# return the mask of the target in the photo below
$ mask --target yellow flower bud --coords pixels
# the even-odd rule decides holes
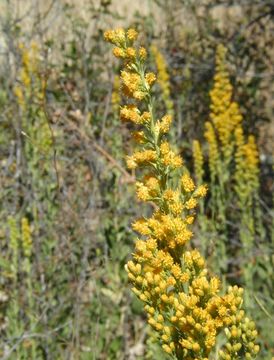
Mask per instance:
[[[166,344],[163,344],[162,347],[165,352],[169,354],[172,354],[172,349],[170,348],[171,347]]]

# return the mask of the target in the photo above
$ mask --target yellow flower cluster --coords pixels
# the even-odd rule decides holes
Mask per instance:
[[[222,296],[218,295],[220,284],[219,278],[213,277],[209,279],[205,265],[205,261],[197,250],[187,251],[183,254],[180,264],[167,252],[158,249],[156,240],[150,238],[146,241],[138,240],[136,245],[135,262],[129,261],[127,265],[128,276],[134,286],[132,290],[145,304],[145,309],[148,316],[148,323],[158,332],[162,347],[167,353],[175,353],[178,358],[201,359],[207,359],[216,342],[216,337],[221,329],[232,325],[234,320],[240,312],[243,290],[236,287],[230,288],[228,294]]]
[[[246,144],[244,137],[242,128],[237,128],[235,134],[236,138],[237,148],[235,155],[236,167],[235,175],[236,185],[236,190],[240,197],[245,201],[253,195],[258,190],[259,186],[259,155],[257,147],[254,136],[249,135]]]
[[[247,142],[244,147],[244,153],[246,161],[246,167],[249,179],[248,180],[249,184],[251,184],[252,188],[257,189],[259,180],[258,181],[259,169],[259,154],[255,138],[253,135],[249,135],[248,138]]]
[[[171,99],[170,86],[170,79],[165,59],[157,47],[157,46],[153,45],[152,47],[151,45],[151,51],[155,59],[156,67],[157,67],[158,79],[158,83],[162,91],[163,100],[165,104],[167,112],[172,115],[173,115],[174,112],[173,107],[173,103]]]
[[[193,143],[192,150],[193,154],[194,166],[194,170],[196,178],[197,183],[200,184],[203,182],[204,169],[203,168],[204,164],[204,160],[202,151],[201,146],[198,140],[194,140]]]
[[[45,97],[45,92],[46,82],[43,76],[41,76],[41,61],[39,53],[39,48],[36,43],[32,42],[30,46],[28,47],[23,44],[19,44],[19,49],[21,56],[21,61],[22,65],[18,75],[18,85],[15,86],[13,90],[22,113],[22,129],[43,152],[47,153],[51,150],[52,144],[52,136],[43,108]],[[28,141],[26,145],[28,148],[33,147]]]
[[[227,342],[222,350],[219,351],[220,359],[226,360],[227,359],[241,359],[243,355],[245,359],[254,359],[258,353],[260,349],[259,345],[255,343],[258,334],[256,328],[255,323],[245,316],[244,310],[240,310],[238,314],[231,317],[231,322],[229,326],[225,329],[225,333],[227,338]]]
[[[16,85],[14,88],[14,93],[18,100],[19,105],[25,108],[26,104],[26,97],[30,96],[30,93],[32,89],[33,76],[37,76],[39,69],[39,64],[38,47],[36,43],[32,42],[29,50],[23,43],[18,44],[19,50],[21,54],[22,66],[20,71],[19,76],[20,85]],[[41,92],[35,95],[40,99],[43,97]]]
[[[229,79],[229,74],[226,67],[225,58],[227,50],[223,45],[219,45],[217,49],[216,60],[216,72],[214,78],[214,84],[213,88],[210,92],[211,103],[210,108],[211,110],[210,117],[216,131],[221,144],[220,149],[224,157],[226,164],[229,164],[233,152],[234,142],[233,134],[236,128],[242,121],[242,116],[240,113],[239,108],[237,103],[232,101],[232,91],[233,89]]]
[[[210,93],[211,104],[210,121],[205,122],[205,130],[204,135],[208,143],[209,165],[210,175],[213,186],[219,183],[225,184],[230,179],[234,176],[236,185],[235,187],[238,194],[244,201],[258,190],[259,184],[259,155],[254,136],[249,136],[247,140],[245,138],[242,123],[243,118],[240,112],[238,104],[232,100],[232,86],[229,79],[229,74],[226,67],[225,58],[227,50],[223,45],[219,45],[217,49],[216,60],[216,73],[214,77],[214,86]],[[193,147],[193,152],[195,172],[199,184],[203,177],[203,158],[199,143],[194,140]],[[230,166],[235,164],[235,173],[230,173]]]
[[[32,253],[32,239],[30,226],[27,218],[21,218],[21,228],[17,223],[14,217],[10,216],[8,219],[8,223],[10,235],[10,245],[12,261],[11,262],[11,274],[12,278],[16,281],[18,275],[19,267],[19,258],[20,250],[22,250],[24,257],[24,261],[27,259],[27,263]],[[23,261],[23,265],[21,264],[24,268],[24,263]]]
[[[186,246],[193,235],[190,226],[194,220],[198,200],[206,195],[207,187],[201,184],[197,188],[188,172],[183,166],[182,158],[173,151],[165,138],[170,126],[171,118],[164,116],[160,121],[155,118],[154,100],[152,96],[151,88],[156,76],[145,72],[145,56],[133,45],[138,33],[132,29],[126,31],[119,29],[107,31],[104,38],[116,46],[115,55],[123,59],[125,68],[121,73],[121,78],[124,85],[123,92],[134,101],[121,109],[121,120],[135,123],[142,133],[141,149],[135,152],[127,158],[127,164],[130,169],[142,168],[146,171],[141,181],[137,181],[136,186],[137,196],[140,200],[154,202],[155,209],[150,218],[144,217],[134,222],[132,228],[141,235],[137,240],[133,258],[126,266],[129,279],[133,286],[132,290],[144,304],[144,308],[148,317],[148,322],[155,331],[164,351],[178,359],[187,359],[208,360],[210,353],[215,345],[217,336],[222,329],[231,326],[234,318],[240,313],[243,290],[236,287],[230,288],[227,294],[219,296],[220,284],[218,278],[209,276],[204,260],[197,249],[189,251]],[[145,112],[142,113],[139,107],[140,102]],[[181,176],[174,176],[175,170]]]
[[[22,241],[22,246],[25,257],[30,257],[32,252],[32,239],[30,226],[27,218],[22,218],[21,223]]]

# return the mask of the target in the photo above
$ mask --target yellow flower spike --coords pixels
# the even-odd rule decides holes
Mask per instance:
[[[23,218],[21,221],[22,242],[22,246],[24,254],[26,257],[30,257],[30,256],[32,252],[32,242],[31,231],[29,223],[27,218]]]
[[[25,100],[22,88],[18,86],[15,86],[13,92],[14,90],[14,94],[17,98],[18,104],[22,107],[24,106],[25,102]]]
[[[252,209],[254,207],[257,211],[257,198],[260,185],[259,178],[260,171],[259,168],[259,154],[254,136],[249,135],[246,141],[242,127],[237,126],[235,133],[236,144],[235,161],[236,166],[234,176],[235,184],[234,188],[238,198],[238,204],[242,214],[241,222],[242,220],[240,236],[246,250],[250,249],[253,244],[255,231],[255,220],[253,216],[248,213],[248,209]]]
[[[128,32],[115,30],[108,32],[105,36],[107,40],[125,51],[128,56],[125,62],[125,70],[121,70],[121,79],[125,95],[131,98],[131,104],[121,108],[121,120],[130,121],[137,125],[144,135],[138,149],[126,161],[131,170],[142,166],[144,171],[143,180],[136,182],[137,195],[141,200],[150,201],[154,204],[154,211],[148,219],[142,218],[133,223],[132,228],[141,235],[143,239],[137,239],[133,259],[128,262],[129,278],[133,285],[133,291],[144,304],[145,311],[148,315],[148,322],[152,327],[166,353],[173,354],[174,358],[179,359],[183,356],[190,359],[208,359],[216,343],[216,338],[220,331],[232,325],[239,318],[239,328],[248,335],[249,348],[255,349],[253,330],[243,330],[254,325],[244,320],[241,312],[242,300],[242,293],[237,287],[231,288],[228,293],[222,296],[218,295],[221,282],[215,277],[210,277],[204,260],[197,249],[186,251],[186,245],[193,235],[190,226],[194,222],[193,210],[198,204],[198,200],[206,194],[207,188],[200,182],[197,189],[186,169],[182,169],[183,159],[173,151],[165,136],[168,132],[171,124],[170,114],[164,116],[159,120],[155,119],[154,101],[151,86],[156,78],[155,74],[145,71],[146,50],[132,46],[137,35],[131,31],[132,35]],[[216,78],[216,89],[212,89],[212,118],[206,127],[206,135],[210,144],[210,166],[216,170],[215,165],[219,165],[218,141],[215,135],[222,136],[222,142],[226,141],[227,129],[221,123],[233,113],[233,127],[242,120],[237,113],[237,108],[233,103],[223,118],[219,116],[230,100],[231,87],[227,79],[227,74],[222,62],[218,60],[220,72]],[[248,146],[242,151],[249,157],[250,168],[254,163],[254,147],[251,139]],[[199,165],[202,169],[202,156],[198,149]],[[221,102],[218,98],[218,91],[225,95]],[[225,50],[219,49],[220,56],[224,58]],[[222,351],[226,356],[227,346]],[[231,349],[237,349],[234,343]],[[175,170],[179,175],[174,174]],[[241,342],[237,337],[237,342]]]
[[[163,100],[165,104],[166,109],[169,114],[173,115],[174,111],[173,107],[173,103],[171,99],[170,82],[170,78],[168,73],[167,64],[164,57],[156,46],[152,46],[151,49],[153,55],[155,59],[156,66],[158,73],[158,83],[162,91],[162,94]]]

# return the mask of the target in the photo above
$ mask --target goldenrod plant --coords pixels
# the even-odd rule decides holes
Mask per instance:
[[[148,318],[148,322],[155,332],[164,352],[174,359],[209,359],[215,347],[218,336],[222,330],[227,333],[228,341],[220,352],[220,357],[224,359],[255,359],[260,347],[255,344],[256,330],[242,309],[243,301],[243,289],[236,286],[229,288],[226,294],[220,295],[221,284],[218,278],[210,275],[204,259],[196,248],[191,249],[189,243],[193,235],[191,228],[193,222],[198,201],[206,195],[207,189],[203,184],[196,186],[183,162],[182,158],[173,151],[166,137],[170,129],[172,119],[171,115],[165,115],[160,119],[155,118],[156,101],[152,93],[152,87],[156,80],[156,75],[146,70],[147,51],[142,47],[134,46],[138,33],[133,29],[126,30],[119,29],[105,31],[105,39],[114,45],[113,54],[123,60],[124,67],[121,73],[122,89],[129,102],[120,108],[121,120],[133,123],[137,128],[140,148],[127,158],[128,169],[143,169],[142,178],[136,182],[137,199],[153,204],[153,211],[151,217],[143,217],[133,223],[133,230],[139,233],[133,257],[126,265],[129,279],[133,286],[132,290],[143,303]]]
[[[230,178],[230,168],[233,157],[233,152],[235,148],[235,138],[234,133],[237,126],[241,126],[242,121],[242,117],[240,113],[238,104],[232,100],[232,86],[229,79],[229,75],[225,60],[227,50],[223,45],[219,45],[217,49],[216,60],[216,69],[214,77],[214,83],[213,88],[210,92],[210,97],[211,101],[210,108],[210,121],[205,122],[205,137],[208,143],[210,176],[211,189],[212,193],[212,208],[215,216],[219,221],[217,226],[226,232],[226,213],[229,196],[227,192],[227,184]]]
[[[254,136],[250,135],[246,137],[243,128],[243,119],[238,104],[233,98],[233,88],[230,81],[226,61],[227,49],[222,45],[218,45],[216,55],[216,68],[213,87],[210,93],[210,120],[206,122],[204,135],[207,142],[207,149],[210,184],[210,199],[209,203],[211,212],[210,218],[214,221],[207,222],[207,226],[215,229],[221,238],[216,245],[216,254],[225,269],[229,260],[230,243],[228,239],[228,224],[231,220],[231,206],[234,206],[239,220],[239,234],[245,253],[250,255],[255,243],[255,227],[254,223],[256,218],[258,227],[262,230],[261,219],[258,196],[259,188],[259,155]],[[193,144],[193,153],[195,173],[197,180],[202,181],[204,174],[201,170],[203,166],[201,159],[200,148],[196,139]],[[205,217],[201,222],[206,223]]]
[[[6,265],[5,270],[5,275],[6,279],[11,281],[12,286],[7,298],[8,300],[5,312],[5,332],[10,338],[14,337],[18,340],[23,336],[27,325],[33,332],[37,323],[34,299],[34,295],[32,283],[32,266],[31,262],[32,250],[32,237],[29,222],[27,218],[22,218],[20,225],[15,216],[9,216],[8,221],[9,243],[8,241],[9,250],[10,266]],[[36,344],[35,339],[27,339],[22,339],[23,346],[16,346],[11,353],[21,359],[37,359]],[[22,296],[21,292],[22,286],[26,287],[26,293]]]
[[[41,50],[35,41],[28,46],[22,43],[19,44],[19,52],[21,56],[21,65],[18,75],[18,80],[14,88],[14,92],[17,100],[21,121],[20,127],[23,146],[23,153],[26,163],[26,167],[24,172],[25,178],[21,181],[31,184],[33,190],[30,198],[28,211],[33,215],[34,221],[38,222],[39,213],[38,201],[43,200],[43,206],[48,214],[54,215],[55,207],[55,193],[57,185],[57,165],[54,159],[54,152],[57,153],[56,142],[57,135],[52,126],[48,117],[46,107],[46,88],[47,84],[46,75],[41,58]],[[44,179],[42,183],[40,179],[42,175]],[[38,223],[34,228],[39,229]]]
[[[32,264],[31,259],[33,247],[33,243],[30,224],[27,218],[23,217],[21,221],[21,236],[23,257],[22,268],[25,274],[26,289],[28,306],[27,312],[29,320],[30,327],[33,332],[37,323],[36,316],[33,287],[32,280]],[[36,344],[34,340],[30,340],[28,345],[31,349],[31,353],[32,359],[37,358],[36,348]]]
[[[170,76],[168,70],[168,66],[166,61],[163,55],[159,49],[156,45],[152,45],[151,48],[151,52],[155,60],[156,67],[158,76],[157,78],[157,82],[159,85],[161,89],[162,93],[162,97],[167,113],[173,116],[174,116],[174,106],[173,102],[171,98],[170,80]]]
[[[29,47],[21,43],[18,46],[21,57],[21,67],[18,76],[18,81],[14,88],[14,93],[16,97],[21,114],[22,120],[22,133],[25,139],[26,156],[37,166],[37,163],[41,157],[49,157],[52,149],[52,136],[48,121],[46,117],[44,106],[46,93],[46,75],[41,73],[43,72],[40,56],[40,49],[36,42],[32,42]]]
[[[240,228],[239,233],[241,242],[247,259],[244,266],[243,271],[245,282],[252,291],[253,287],[253,267],[254,267],[252,259],[254,251],[255,240],[256,233],[262,235],[263,231],[259,201],[259,189],[260,185],[259,180],[259,176],[260,172],[259,167],[259,154],[256,142],[254,136],[250,135],[245,139],[242,128],[238,127],[235,132],[237,147],[235,155],[236,167],[234,176],[235,186],[235,192],[237,195],[237,201],[240,212]]]
[[[61,129],[57,130],[49,117],[46,98],[48,70],[43,61],[42,50],[36,42],[33,42],[28,45],[19,42],[18,48],[21,59],[21,65],[18,72],[17,82],[13,90],[17,99],[18,109],[21,118],[20,129],[21,129],[22,149],[25,163],[25,167],[22,173],[22,182],[27,186],[31,186],[32,191],[28,199],[26,211],[27,215],[33,218],[33,225],[35,230],[33,242],[38,241],[41,229],[41,225],[40,218],[43,214],[47,214],[45,221],[51,223],[54,218],[58,208],[56,194],[57,189],[59,185],[58,172],[57,156],[62,149],[58,140],[62,134]]]
[[[7,325],[5,330],[10,346],[11,356],[22,359],[38,359],[40,355],[37,351],[37,338],[31,336],[37,329],[40,305],[33,293],[42,300],[44,295],[41,289],[41,285],[37,276],[37,264],[32,250],[35,245],[37,253],[47,256],[47,245],[53,247],[53,243],[42,230],[41,215],[47,215],[44,219],[45,224],[51,223],[56,213],[55,191],[57,184],[53,158],[53,131],[50,127],[45,108],[46,104],[46,82],[43,72],[39,46],[33,42],[29,46],[19,43],[18,50],[21,61],[16,84],[13,89],[17,103],[17,108],[20,119],[18,123],[22,148],[21,158],[24,163],[23,169],[20,173],[20,181],[23,189],[18,197],[14,196],[14,205],[21,217],[19,221],[17,216],[10,216],[8,222],[9,234],[10,234],[8,243],[11,265],[8,272],[11,279],[9,295],[10,299],[7,309]],[[24,197],[24,208],[19,210],[20,206],[20,197]],[[23,195],[26,188],[32,189],[27,197]],[[23,337],[18,344],[12,352],[14,344]],[[34,230],[32,234],[29,218]],[[25,336],[25,332],[31,335]]]
[[[252,242],[248,245],[248,241],[244,233],[248,232],[253,235],[255,234],[254,213],[253,215],[254,205],[254,200],[257,199],[259,188],[259,153],[255,139],[253,135],[248,136],[247,140],[245,140],[242,127],[238,127],[235,132],[237,147],[235,155],[236,168],[234,176],[235,178],[235,192],[237,193],[239,206],[242,213],[242,219],[241,230],[243,231],[241,238],[248,251],[250,251],[252,247]]]
[[[210,121],[205,123],[205,136],[206,142],[202,151],[196,139],[193,144],[193,153],[195,177],[199,182],[209,178],[210,186],[210,193],[205,207],[201,207],[198,222],[200,243],[204,254],[210,255],[210,264],[227,274],[225,281],[229,283],[240,282],[245,288],[245,304],[249,311],[253,312],[261,331],[267,333],[265,329],[271,323],[270,310],[272,305],[271,298],[272,286],[268,281],[273,266],[267,242],[266,231],[266,224],[263,220],[260,195],[261,191],[260,176],[259,152],[255,137],[244,131],[243,118],[235,99],[226,64],[226,49],[221,45],[217,47],[216,62],[216,71],[213,88],[210,93],[211,103]],[[258,321],[263,313],[264,321],[260,325]],[[259,304],[261,315],[257,315],[256,310]],[[205,155],[203,164],[201,153]],[[211,239],[211,243],[207,239]]]

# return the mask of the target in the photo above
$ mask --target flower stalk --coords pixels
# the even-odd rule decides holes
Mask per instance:
[[[134,222],[132,228],[139,234],[132,259],[126,265],[129,280],[132,284],[132,290],[144,304],[149,324],[153,329],[164,352],[168,354],[174,359],[195,359],[208,360],[216,344],[218,334],[225,329],[228,334],[234,325],[238,328],[249,321],[241,308],[242,304],[243,289],[236,286],[229,288],[226,294],[220,295],[221,284],[217,277],[209,275],[205,261],[197,249],[191,249],[189,243],[193,235],[191,228],[199,200],[206,195],[207,187],[202,184],[196,186],[185,166],[181,157],[173,151],[166,137],[170,129],[172,118],[168,113],[160,119],[156,118],[155,103],[152,91],[152,87],[156,80],[156,74],[146,71],[146,49],[134,46],[138,33],[133,29],[126,30],[118,29],[105,32],[105,39],[116,46],[113,51],[115,56],[123,60],[124,68],[121,72],[122,91],[128,100],[128,104],[120,108],[121,120],[135,124],[139,135],[134,137],[140,148],[127,158],[128,169],[143,169],[141,180],[136,182],[136,193],[139,200],[155,204],[151,217],[143,217]],[[240,359],[247,351],[254,359],[260,348],[251,340],[247,346],[242,333],[237,340],[238,345],[234,347],[229,338],[221,356],[226,359]]]

